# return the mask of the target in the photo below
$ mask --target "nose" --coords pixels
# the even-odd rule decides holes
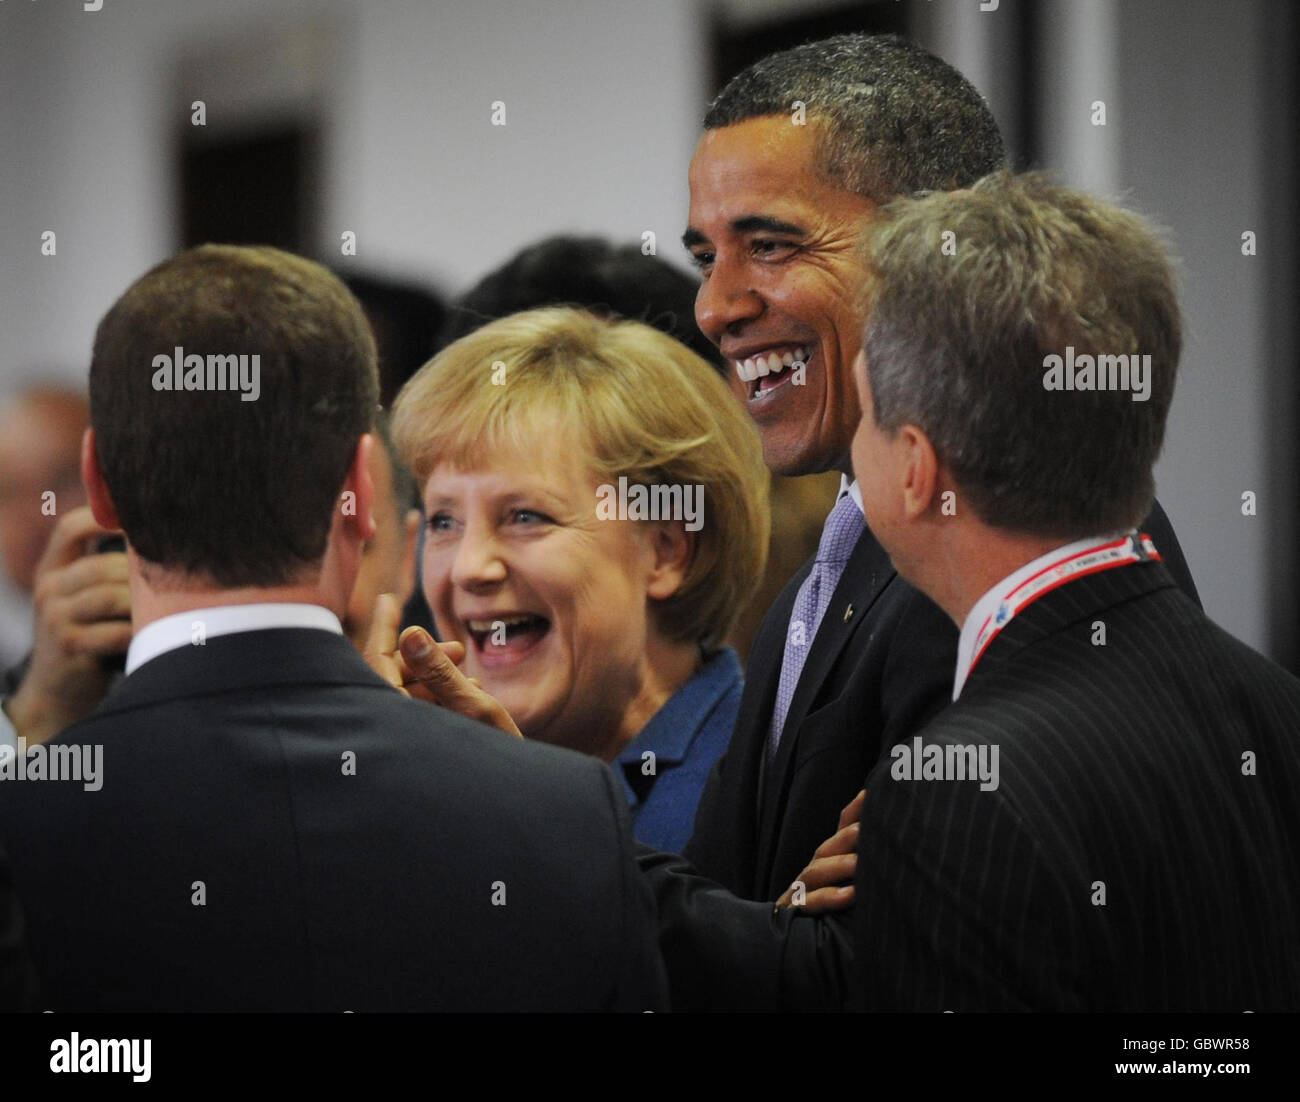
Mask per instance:
[[[498,543],[488,524],[482,520],[469,523],[457,545],[451,568],[450,578],[454,585],[475,592],[494,586],[504,581],[507,575],[507,568]]]
[[[718,253],[708,277],[699,287],[695,307],[696,320],[701,331],[715,344],[720,344],[723,337],[759,317],[764,309],[763,299],[751,286],[747,268],[742,264],[726,260]]]

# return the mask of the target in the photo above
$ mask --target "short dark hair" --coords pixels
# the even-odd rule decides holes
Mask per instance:
[[[976,515],[995,528],[1066,540],[1123,531],[1141,522],[1154,500],[1153,466],[1161,447],[1181,349],[1181,321],[1172,267],[1157,233],[1139,216],[1079,192],[1053,186],[1040,176],[998,173],[967,190],[894,201],[868,231],[870,301],[864,346],[876,423],[887,433],[911,423],[924,430]],[[1106,373],[1107,388],[1057,389],[1051,357],[1095,360],[1094,384]],[[1131,376],[1131,356],[1150,356],[1140,384]]]
[[[90,372],[91,415],[99,463],[127,538],[145,561],[208,578],[223,587],[279,585],[294,580],[322,558],[341,488],[360,436],[370,430],[377,403],[378,383],[374,340],[359,304],[338,278],[311,261],[268,247],[205,245],[185,252],[147,272],[114,304],[97,328]],[[171,357],[176,348],[204,357],[259,356],[260,376],[256,401],[237,391],[159,389],[155,356]]]
[[[998,127],[985,101],[967,79],[945,62],[912,43],[893,35],[844,34],[802,45],[763,58],[733,78],[711,104],[703,122],[706,129],[724,128],[753,118],[791,114],[797,101],[804,103],[808,119],[819,124],[820,169],[836,185],[881,204],[901,194],[964,187],[1005,165],[1006,154]]]
[[[605,318],[642,321],[680,341],[722,372],[716,348],[702,335],[693,317],[698,280],[651,254],[645,255],[637,245],[617,246],[602,238],[556,235],[530,245],[483,278],[452,306],[439,341],[440,350],[491,321],[527,310],[560,304],[581,308]]]

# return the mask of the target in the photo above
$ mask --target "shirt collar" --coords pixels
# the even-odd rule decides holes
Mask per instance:
[[[336,615],[322,606],[302,603],[252,603],[196,609],[168,616],[150,623],[135,634],[128,650],[125,669],[127,676],[147,662],[168,651],[221,635],[278,628],[311,628],[342,634],[342,627]]]
[[[635,764],[639,767],[644,751],[653,751],[656,761],[678,764],[687,757],[691,743],[718,701],[743,675],[736,652],[730,647],[723,647],[707,659],[703,667],[663,704],[638,735],[620,753],[616,760],[621,764]]]
[[[839,492],[837,496],[837,500],[848,492],[853,498],[859,509],[865,516],[859,483],[856,479],[850,480],[847,475],[842,474]]]
[[[1008,594],[1023,582],[1049,565],[1055,560],[1065,558],[1096,545],[1101,537],[1091,537],[1059,546],[1026,564],[1003,579],[984,594],[971,609],[964,621],[959,639],[952,697],[955,702],[961,694],[975,657],[974,651],[977,639],[984,624],[996,611]]]

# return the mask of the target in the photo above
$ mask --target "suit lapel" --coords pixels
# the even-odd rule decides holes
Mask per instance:
[[[742,896],[752,898],[757,870],[756,862],[763,760],[781,667],[785,634],[799,588],[813,566],[811,558],[787,584],[765,615],[750,651],[741,703],[727,753],[727,770],[734,775],[724,789],[729,795],[721,829],[727,835],[734,868],[732,887]]]
[[[762,769],[759,826],[758,871],[768,867],[785,803],[800,729],[808,713],[821,703],[819,699],[824,683],[852,639],[869,619],[871,608],[895,573],[888,557],[868,528],[863,530],[817,630],[794,693],[777,753],[769,768]],[[780,641],[772,692],[764,718],[770,723],[785,636]],[[760,742],[760,762],[765,755],[766,737]],[[793,598],[782,623],[787,625]]]

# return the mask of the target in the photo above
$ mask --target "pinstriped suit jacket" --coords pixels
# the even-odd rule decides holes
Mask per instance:
[[[885,757],[869,777],[857,879],[856,938],[861,1000],[868,1009],[949,1010],[1300,1010],[1300,681],[1215,626],[1177,588],[1162,564],[1134,564],[1073,581],[1031,604],[994,640],[957,701],[924,730],[923,743],[998,747],[998,788],[986,792],[970,780],[904,780],[892,757]],[[1097,623],[1105,624],[1105,645],[1095,645]]]
[[[698,808],[693,836],[681,858],[640,849],[638,859],[658,902],[660,938],[676,1009],[841,1009],[850,996],[853,977],[851,912],[792,920],[788,911],[774,917],[769,904],[797,877],[817,847],[837,829],[838,818],[882,753],[898,740],[911,737],[950,702],[958,632],[939,607],[897,575],[885,552],[868,528],[858,541],[809,650],[776,756],[769,765],[763,761],[791,611],[811,561],[789,583],[763,621],[750,656],[743,696],[729,748],[715,767]],[[1169,520],[1157,502],[1144,524],[1181,586],[1194,597],[1196,591]]]

